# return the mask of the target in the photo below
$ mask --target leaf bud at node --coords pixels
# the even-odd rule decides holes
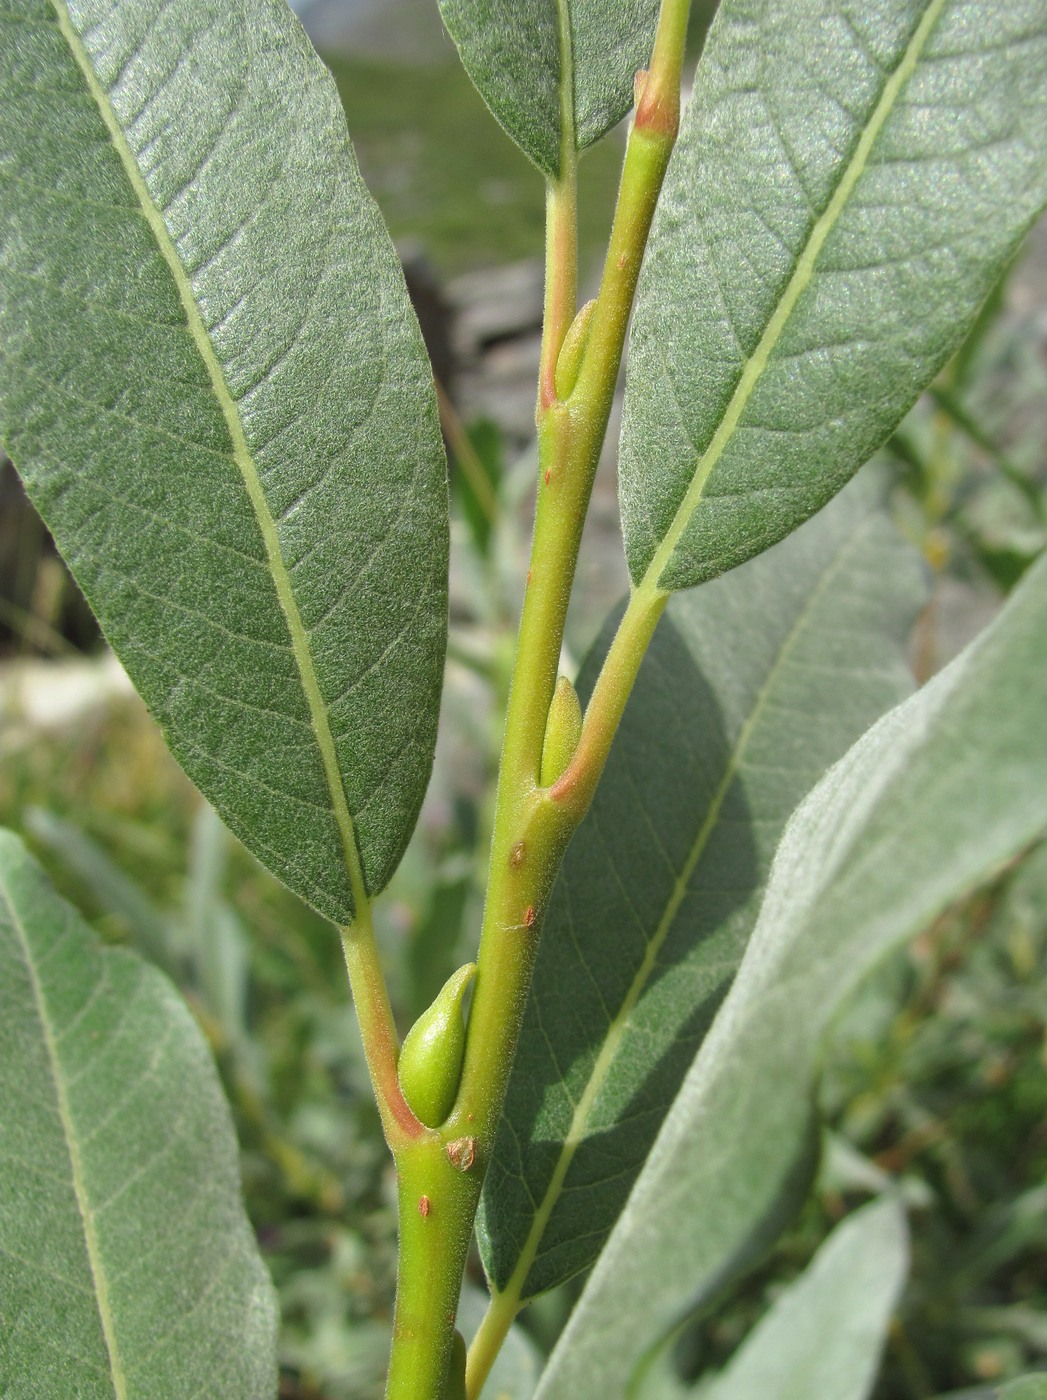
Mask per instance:
[[[462,1011],[462,1000],[476,970],[475,964],[470,963],[457,970],[447,981],[431,1005],[418,1019],[405,1038],[398,1062],[398,1075],[404,1098],[414,1114],[427,1127],[436,1128],[445,1120],[454,1104],[460,1080],[465,1048],[465,1027]]]
[[[562,675],[558,678],[549,711],[543,745],[540,775],[541,787],[548,787],[557,781],[566,769],[575,753],[582,729],[582,713],[577,694],[570,680]]]
[[[562,401],[569,398],[574,389],[578,379],[596,304],[596,300],[590,300],[580,308],[567,331],[558,356],[554,372],[554,385],[557,397]]]
[[[461,1332],[456,1329],[453,1338],[447,1380],[443,1393],[443,1400],[466,1400],[466,1346]]]

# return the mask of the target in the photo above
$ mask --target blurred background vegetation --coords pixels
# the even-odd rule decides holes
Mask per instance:
[[[104,652],[90,616],[6,465],[0,467],[0,823],[23,833],[62,891],[85,912],[104,939],[136,945],[178,981],[212,1043],[239,1129],[247,1205],[280,1292],[283,1314],[281,1395],[287,1400],[364,1400],[380,1394],[393,1291],[395,1212],[392,1182],[332,929],[263,872],[225,830],[174,765],[157,730]],[[807,1209],[761,1269],[677,1341],[677,1363],[687,1376],[721,1364],[778,1291],[801,1270],[832,1223],[869,1193],[899,1189],[910,1208],[915,1258],[878,1387],[877,1400],[923,1400],[1047,1366],[1047,844],[1031,851],[967,904],[950,912],[867,986],[841,1026],[823,1090],[827,1151],[820,1181]],[[1047,242],[1042,226],[990,301],[969,341],[887,446],[898,522],[927,558],[935,593],[913,640],[913,669],[925,679],[986,621],[1047,540]],[[475,944],[493,772],[527,522],[531,460],[502,426],[448,406],[444,421],[452,456],[455,569],[445,714],[434,779],[415,842],[376,914],[398,1014],[405,1029]],[[542,241],[542,183],[491,120],[458,66],[430,0],[390,0],[345,11],[316,0],[311,20],[338,82],[362,168],[390,224],[433,295],[458,274],[536,257]],[[578,1290],[574,1284],[538,1302],[524,1320],[490,1393],[524,1400]],[[621,145],[615,135],[582,160],[582,261],[594,267],[612,206]],[[594,619],[614,601],[598,568],[599,585],[573,635],[580,651]],[[609,527],[587,546],[618,561],[621,551]],[[712,3],[698,6],[693,45],[696,54]],[[454,334],[443,347],[453,376]]]

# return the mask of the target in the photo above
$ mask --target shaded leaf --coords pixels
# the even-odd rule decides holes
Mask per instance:
[[[282,0],[239,0],[217,8],[201,0],[102,0],[74,10],[59,1],[18,0],[0,16],[0,354],[0,435],[93,608],[186,770],[253,854],[324,914],[346,923],[362,886],[374,894],[390,877],[413,825],[431,766],[446,629],[447,490],[430,373],[393,248],[357,172],[333,83]]]
[[[761,912],[741,969],[682,1086],[628,1202],[551,1360],[539,1394],[546,1397],[617,1392],[642,1351],[685,1310],[705,1302],[768,1243],[797,1197],[812,1131],[815,1078],[826,1037],[851,990],[888,951],[927,926],[945,907],[971,892],[1047,827],[1047,669],[1043,664],[1043,629],[1047,608],[1047,557],[1027,575],[989,630],[928,685],[877,723],[824,778],[792,817],[776,855]]]
[[[634,75],[649,63],[660,0],[499,0],[439,0],[442,16],[473,82],[503,128],[544,173],[555,178],[559,174],[565,82],[573,99],[575,147],[580,151],[604,134],[632,108]]]
[[[668,589],[687,587],[729,569],[782,537],[830,498],[886,438],[968,329],[1029,224],[1047,198],[1047,14],[1039,0],[971,7],[967,0],[891,0],[865,7],[842,0],[724,0],[711,29],[652,233],[632,330],[621,449],[620,495],[630,572]]]
[[[495,1288],[519,1287],[524,1298],[549,1288],[592,1263],[609,1234],[653,1140],[740,961],[781,830],[805,792],[875,718],[912,688],[904,644],[925,592],[919,562],[883,515],[875,482],[860,482],[792,540],[733,576],[671,602],[645,660],[590,814],[568,849],[547,919],[503,1119],[485,1186],[480,1231],[485,1265]],[[611,637],[607,635],[585,669],[590,682]]]
[[[256,1400],[275,1393],[275,1296],[241,1203],[238,1155],[230,1118],[204,1038],[176,992],[162,975],[129,951],[101,948],[77,913],[56,895],[14,836],[0,832],[0,1392],[9,1400],[190,1400],[204,1394],[235,1400]]]

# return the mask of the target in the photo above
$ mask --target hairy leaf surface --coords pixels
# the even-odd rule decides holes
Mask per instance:
[[[655,222],[633,322],[621,448],[620,495],[630,573],[669,589],[688,587],[730,568],[775,542],[828,500],[886,437],[960,340],[1023,233],[1047,198],[1047,12],[1040,0],[878,0],[724,0],[709,35]]]
[[[702,1392],[703,1400],[841,1400],[866,1400],[873,1386],[893,1310],[907,1276],[909,1252],[904,1211],[897,1202],[883,1198],[854,1213],[833,1231],[799,1279],[784,1290],[720,1375]]]
[[[235,0],[217,7],[202,0],[8,0],[0,27],[0,435],[112,642],[187,771],[254,854],[325,915],[346,923],[361,890],[378,891],[394,869],[414,822],[431,766],[446,627],[447,510],[444,467],[429,370],[394,252],[355,165],[333,83],[283,0]]]
[[[1042,1374],[1033,1374],[1015,1380],[986,1393],[986,1400],[1047,1400],[1047,1377]]]
[[[823,779],[792,817],[776,855],[759,919],[736,980],[699,1051],[544,1376],[542,1398],[619,1393],[641,1353],[689,1307],[704,1303],[772,1239],[797,1197],[809,1153],[816,1072],[832,1024],[857,982],[890,950],[928,925],[949,904],[964,897],[1047,828],[1047,668],[1043,663],[1044,619],[1047,615],[1047,557],[1031,571],[988,631],[922,690],[880,720]]]
[[[101,948],[78,914],[58,897],[14,835],[0,832],[0,1393],[9,1400],[189,1400],[204,1395],[253,1400],[276,1393],[276,1301],[241,1203],[237,1144],[209,1049],[180,997],[164,976],[127,950]]]
[[[524,1298],[548,1289],[592,1263],[613,1226],[654,1138],[740,961],[781,832],[800,799],[869,724],[911,689],[904,644],[925,592],[919,562],[890,525],[880,505],[878,485],[863,480],[776,551],[698,592],[672,600],[646,657],[591,812],[570,846],[552,898],[506,1105],[486,1183],[480,1233],[486,1267],[495,1288],[520,1287]],[[607,635],[586,669],[590,681],[611,637]]]
[[[440,0],[441,12],[471,78],[502,127],[543,172],[553,177],[559,175],[564,112],[573,109],[574,143],[580,151],[606,133],[632,107],[634,76],[650,60],[659,6],[658,0],[491,0]]]

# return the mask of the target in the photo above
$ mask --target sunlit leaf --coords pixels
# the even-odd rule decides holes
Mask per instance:
[[[12,0],[0,19],[0,435],[106,632],[187,771],[253,853],[324,914],[345,923],[363,889],[372,894],[387,882],[413,826],[431,766],[446,629],[447,487],[430,373],[393,248],[355,167],[334,85],[284,1],[96,0],[88,5]]]
[[[649,62],[659,5],[656,0],[497,0],[440,0],[441,12],[468,73],[500,124],[540,169],[550,176],[559,175],[564,111],[573,108],[574,144],[579,151],[597,139],[624,116],[632,104],[635,73]]]
[[[653,228],[632,330],[621,449],[620,494],[630,571],[669,590],[689,586],[729,569],[781,538],[828,500],[885,439],[967,331],[1047,195],[1047,14],[1040,0],[971,5],[967,0],[885,0],[870,6],[831,0],[723,0],[709,35]]]

